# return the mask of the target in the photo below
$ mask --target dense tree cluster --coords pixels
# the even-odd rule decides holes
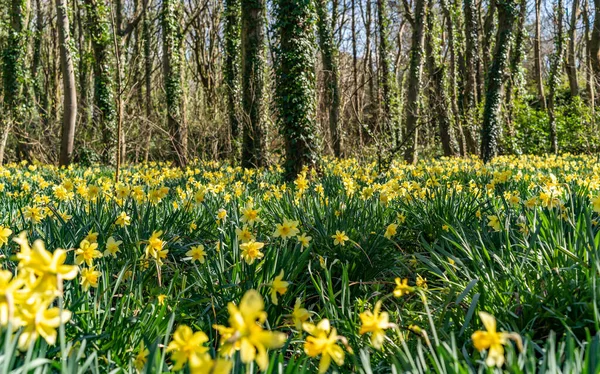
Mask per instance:
[[[0,112],[0,161],[25,159],[61,163],[114,163],[169,160],[183,167],[191,158],[230,159],[250,168],[283,161],[290,176],[316,163],[320,155],[329,154],[338,157],[370,153],[386,160],[403,157],[410,164],[421,157],[478,155],[486,161],[501,153],[596,152],[599,144],[596,100],[600,71],[600,9],[587,0],[219,0],[0,0],[1,99]]]

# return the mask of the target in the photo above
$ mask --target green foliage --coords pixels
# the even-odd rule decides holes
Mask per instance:
[[[562,152],[575,153],[592,153],[597,152],[600,146],[600,135],[595,131],[590,130],[594,127],[591,109],[585,105],[580,97],[569,99],[567,90],[562,90],[555,109],[558,146]],[[551,151],[549,118],[546,111],[541,111],[523,101],[515,101],[514,124],[516,132],[514,141],[518,149],[532,154],[543,154]],[[596,114],[596,122],[599,119]]]

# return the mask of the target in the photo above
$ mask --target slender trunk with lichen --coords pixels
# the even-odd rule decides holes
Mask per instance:
[[[56,0],[57,21],[60,49],[61,70],[63,79],[63,120],[61,136],[61,144],[59,162],[60,166],[69,165],[72,159],[75,133],[75,128],[77,117],[77,97],[75,85],[75,79],[74,68],[70,48],[69,50],[70,40],[70,31],[66,0]]]
[[[477,140],[478,116],[477,112],[478,94],[478,69],[481,64],[479,46],[479,28],[477,20],[477,10],[475,0],[464,0],[465,32],[465,59],[464,63],[466,74],[463,96],[463,106],[464,128],[466,154],[473,154],[477,153]]]
[[[579,4],[579,0],[572,0],[571,15],[569,33],[568,51],[567,62],[567,75],[568,75],[571,97],[579,96],[579,88],[577,76],[576,46],[577,28],[577,23],[580,15]]]
[[[451,121],[451,115],[450,100],[446,88],[446,66],[440,54],[440,47],[434,40],[433,35],[437,32],[441,32],[435,23],[432,12],[427,12],[427,31],[425,41],[426,65],[427,71],[429,78],[429,88],[428,92],[430,105],[434,114],[434,120],[438,126],[444,156],[456,155],[457,146],[454,142]]]
[[[406,96],[405,113],[405,124],[403,140],[407,142],[404,154],[404,158],[407,163],[412,164],[416,162],[418,158],[418,130],[419,108],[419,99],[421,92],[421,81],[423,61],[423,47],[425,31],[426,16],[428,5],[428,0],[415,0],[414,19],[414,25],[411,43],[408,83]]]
[[[563,0],[558,0],[555,9],[555,25],[556,31],[554,41],[554,51],[551,57],[550,65],[549,80],[548,110],[549,122],[549,127],[551,151],[556,155],[558,152],[558,139],[557,134],[555,109],[556,93],[559,86],[564,47],[563,32]]]
[[[266,148],[266,134],[264,114],[265,105],[264,101],[265,37],[265,0],[241,0],[241,15],[242,91],[242,106],[243,112],[242,117],[243,129],[242,162],[243,167],[260,167],[265,166],[267,161]]]
[[[225,20],[224,33],[224,39],[225,46],[224,51],[225,55],[224,68],[224,79],[227,96],[227,108],[229,121],[230,133],[231,149],[235,158],[239,157],[240,145],[241,143],[240,138],[241,130],[238,110],[239,106],[239,83],[240,37],[240,29],[241,7],[240,0],[225,0],[224,16]]]
[[[509,60],[509,55],[514,33],[514,25],[517,17],[519,0],[498,0],[496,4],[498,12],[498,27],[496,35],[495,49],[488,73],[483,119],[481,149],[481,156],[484,162],[488,162],[498,154],[498,144],[501,131],[501,117],[500,113],[502,98],[502,89],[506,78],[505,73]]]
[[[340,98],[339,86],[338,82],[339,78],[337,55],[338,55],[334,40],[333,32],[328,12],[326,0],[316,0],[317,18],[319,45],[321,52],[323,67],[325,94],[325,104],[329,113],[329,127],[333,152],[334,156],[341,157],[341,131],[339,118]]]

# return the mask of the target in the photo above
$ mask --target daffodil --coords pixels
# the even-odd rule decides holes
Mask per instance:
[[[371,333],[371,343],[375,349],[381,349],[385,336],[385,330],[392,326],[389,322],[389,316],[387,312],[380,312],[382,302],[378,300],[373,311],[365,311],[359,315],[362,323],[359,334]]]
[[[10,236],[13,232],[8,227],[2,226],[0,224],[0,248],[4,245],[8,243],[8,240]]]
[[[281,237],[282,239],[286,239],[294,237],[299,233],[299,229],[297,227],[300,223],[297,221],[292,221],[284,218],[283,224],[276,224],[276,229],[273,235],[275,237]]]
[[[50,346],[56,344],[57,333],[56,329],[61,325],[69,321],[71,317],[71,312],[67,310],[61,310],[56,307],[48,308],[48,304],[38,301],[23,304],[19,309],[19,312],[16,318],[16,326],[23,326],[18,342],[18,346],[20,350],[25,350],[41,336]]]
[[[91,243],[85,239],[81,241],[79,248],[75,252],[76,255],[75,260],[76,265],[80,265],[85,262],[88,266],[92,266],[95,259],[102,257],[102,253],[98,250],[97,251],[98,245],[96,242]]]
[[[495,231],[501,231],[501,225],[498,216],[494,215],[491,215],[487,217],[488,219],[488,223],[487,225],[493,229]]]
[[[121,212],[117,218],[115,222],[115,224],[122,227],[127,226],[131,224],[131,219],[127,214],[126,212]]]
[[[408,286],[408,279],[406,279],[406,278],[402,280],[399,278],[395,278],[396,287],[395,288],[392,294],[396,297],[400,297],[404,295],[406,295],[414,291],[414,287],[410,286]]]
[[[134,364],[135,368],[139,371],[142,371],[146,364],[149,353],[149,351],[145,346],[143,341],[142,341],[138,350],[138,352],[134,359]]]
[[[519,349],[522,349],[522,343],[521,338],[517,333],[497,332],[496,327],[496,321],[493,316],[485,312],[479,312],[480,319],[487,331],[477,331],[473,333],[471,338],[476,349],[480,351],[488,350],[486,361],[486,365],[501,367],[505,362],[503,345],[506,345],[510,339],[516,342]]]
[[[112,237],[109,237],[106,243],[106,248],[104,252],[104,256],[111,256],[116,258],[117,255],[120,251],[119,247],[122,243],[122,241],[118,241],[114,239],[114,237],[110,236]]]
[[[398,225],[394,223],[392,223],[387,226],[384,236],[385,238],[390,239],[394,236],[396,235]]]
[[[345,356],[343,349],[339,346],[337,344],[338,337],[336,329],[331,327],[328,319],[323,319],[316,325],[305,322],[303,325],[304,332],[305,331],[311,335],[306,338],[304,345],[304,352],[310,357],[314,357],[321,355],[318,372],[321,373],[325,373],[329,367],[332,360],[338,365],[343,365]]]
[[[306,233],[304,233],[296,237],[298,241],[301,245],[301,250],[303,250],[308,247],[312,238],[311,236],[307,236]]]
[[[245,293],[240,302],[239,307],[232,303],[228,303],[229,319],[229,327],[218,325],[213,326],[218,330],[221,335],[221,350],[223,354],[230,356],[236,351],[240,352],[241,362],[248,363],[255,361],[261,370],[266,370],[269,363],[267,349],[280,348],[286,340],[286,334],[264,330],[262,326],[266,320],[267,315],[264,309],[264,302],[261,295],[256,290],[250,290]]]
[[[297,298],[294,307],[292,314],[291,313],[292,320],[297,330],[301,330],[302,328],[302,324],[309,319],[310,315],[309,311],[306,309],[302,307],[302,304],[300,298]]]
[[[284,274],[283,268],[280,273],[270,284],[270,289],[271,287],[270,293],[272,302],[274,305],[278,305],[278,301],[277,294],[281,295],[286,294],[289,283],[283,280]]]
[[[208,336],[202,331],[193,332],[189,326],[181,325],[176,330],[171,341],[167,347],[167,352],[171,352],[171,356],[175,364],[172,370],[180,370],[193,356],[201,357],[210,349],[204,345],[208,340]]]
[[[200,245],[196,246],[191,247],[191,249],[186,252],[186,256],[194,261],[197,261],[203,264],[205,263],[205,259],[206,253],[203,245]]]
[[[350,238],[346,235],[345,231],[342,231],[336,230],[336,234],[331,236],[334,240],[334,245],[339,245],[344,246],[346,241],[350,240],[348,239]]]
[[[241,256],[244,261],[249,265],[253,264],[255,260],[263,258],[265,254],[260,251],[264,246],[264,243],[260,242],[255,242],[254,240],[248,241],[250,242],[240,244],[240,248],[242,251]]]
[[[98,286],[98,280],[102,273],[96,270],[94,266],[89,268],[85,268],[81,270],[81,278],[80,282],[84,290],[87,291],[90,287],[97,288]]]

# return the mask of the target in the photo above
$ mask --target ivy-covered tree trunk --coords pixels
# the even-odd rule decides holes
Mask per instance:
[[[549,80],[548,110],[549,122],[549,129],[551,150],[554,154],[558,154],[558,142],[556,125],[555,104],[556,92],[560,82],[561,68],[563,60],[564,41],[563,34],[563,0],[557,0],[555,8],[555,13],[556,17],[555,22],[555,26],[556,30],[554,40],[554,52],[551,57],[550,65]]]
[[[569,33],[567,68],[567,75],[568,75],[571,97],[579,96],[579,88],[577,76],[577,62],[576,51],[577,23],[580,15],[579,0],[572,0],[571,15]]]
[[[395,147],[400,141],[400,131],[398,121],[398,103],[396,86],[393,72],[391,68],[390,57],[390,47],[389,32],[391,28],[387,0],[377,0],[379,41],[379,80],[382,93],[382,109],[383,133],[391,135]]]
[[[69,165],[72,159],[77,115],[77,97],[75,85],[75,77],[73,63],[69,47],[71,42],[69,21],[67,11],[67,5],[66,0],[56,0],[57,22],[59,38],[60,50],[61,69],[63,81],[63,120],[61,138],[61,144],[59,162],[60,165]]]
[[[152,25],[148,14],[149,10],[147,8],[143,15],[143,19],[142,23],[143,29],[142,33],[144,53],[144,76],[145,96],[146,128],[144,150],[144,161],[148,162],[152,137],[152,112],[153,108],[152,97],[152,73],[153,69],[152,50]]]
[[[227,92],[227,106],[230,130],[231,132],[231,147],[234,159],[239,157],[239,151],[241,142],[240,136],[241,132],[238,109],[239,107],[239,69],[240,55],[239,51],[240,47],[240,29],[241,7],[240,0],[225,0],[225,6],[224,10],[225,22],[224,30],[225,46],[224,79]]]
[[[8,31],[8,37],[2,55],[3,102],[4,106],[4,112],[0,121],[2,131],[0,135],[0,166],[4,160],[5,150],[11,128],[15,125],[20,125],[24,119],[24,103],[23,99],[24,91],[23,82],[26,74],[25,59],[27,51],[27,28],[29,13],[29,0],[10,0],[9,19],[10,23],[10,27]]]
[[[476,4],[475,0],[464,0],[465,34],[465,64],[466,74],[463,97],[463,108],[465,141],[467,154],[473,154],[477,153],[477,140],[476,136],[478,127],[477,114],[478,93],[477,82],[478,67],[481,65],[479,46],[479,28],[476,16],[477,12]]]
[[[498,18],[498,28],[496,36],[494,55],[488,72],[487,79],[486,96],[483,117],[481,152],[481,156],[484,162],[488,162],[498,154],[498,143],[501,130],[501,117],[500,113],[502,98],[502,89],[505,79],[505,73],[508,63],[510,50],[514,32],[514,26],[518,11],[518,0],[497,0]]]
[[[329,127],[333,151],[336,157],[341,157],[341,128],[339,118],[340,97],[339,88],[338,55],[334,40],[332,26],[329,16],[327,5],[327,0],[316,0],[318,34],[323,66],[325,94],[325,104],[329,113]]]
[[[182,109],[182,100],[183,94],[181,78],[181,71],[182,59],[181,52],[183,40],[181,25],[182,12],[179,0],[163,0],[161,18],[163,38],[163,77],[164,81],[167,110],[167,118],[169,133],[171,140],[175,161],[178,166],[182,167],[187,164],[187,130],[183,120]]]
[[[416,162],[418,158],[418,130],[419,108],[419,99],[421,91],[421,84],[423,52],[423,48],[428,0],[415,0],[414,19],[413,32],[411,42],[408,83],[406,96],[405,113],[405,131],[403,139],[407,143],[404,154],[404,158],[407,163],[412,164]]]
[[[278,112],[278,123],[285,142],[285,170],[288,178],[293,178],[305,167],[314,166],[317,158],[315,113],[316,109],[315,100],[315,84],[314,61],[315,46],[314,35],[314,4],[312,0],[276,0],[276,27],[279,43],[276,55],[276,104]]]
[[[438,125],[443,152],[445,156],[451,156],[456,155],[457,146],[454,142],[451,124],[451,113],[450,102],[446,88],[446,70],[445,65],[440,54],[440,47],[434,42],[434,35],[442,31],[436,28],[432,12],[427,12],[427,27],[428,31],[425,38],[425,48],[427,64],[427,71],[430,79],[429,84],[429,97],[430,105],[434,113],[433,117]]]
[[[116,153],[116,111],[114,96],[113,58],[111,53],[112,43],[109,18],[110,14],[103,0],[85,0],[87,8],[86,11],[88,19],[88,30],[91,38],[92,48],[94,56],[93,63],[94,87],[94,110],[93,119],[96,128],[101,134],[102,141],[101,160],[105,163],[110,163],[115,161]]]
[[[266,134],[264,120],[264,79],[265,59],[264,55],[265,45],[265,0],[241,0],[242,24],[241,38],[242,62],[242,90],[243,126],[242,167],[261,167],[266,165]]]
[[[534,51],[534,73],[535,75],[538,93],[538,99],[540,106],[541,110],[546,110],[546,99],[544,89],[544,82],[542,76],[542,67],[541,44],[541,4],[542,0],[535,0],[535,28]]]

